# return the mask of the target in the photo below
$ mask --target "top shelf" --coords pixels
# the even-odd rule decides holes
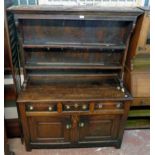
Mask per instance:
[[[87,12],[103,12],[107,13],[106,12],[120,13],[124,12],[122,13],[127,13],[134,14],[134,13],[138,14],[143,12],[142,10],[136,7],[111,7],[95,6],[57,6],[41,5],[32,5],[26,6],[28,5],[23,5],[21,6],[11,6],[11,7],[6,10],[8,10],[16,12],[28,12],[26,11],[31,12],[31,11],[34,12],[54,12],[52,11],[61,12],[84,12],[82,11]]]
[[[78,20],[109,20],[128,21],[136,21],[137,16],[141,15],[143,12],[142,10],[135,7],[132,8],[128,7],[102,7],[98,6],[94,7],[90,6],[49,6],[45,5],[27,6],[21,5],[23,6],[12,6],[7,9],[7,10],[16,14],[16,18],[19,19],[59,19]]]
[[[23,44],[23,48],[82,48],[95,49],[99,49],[97,48],[104,49],[126,49],[126,46],[122,44],[120,45],[110,44],[94,43],[53,43],[51,42],[48,44],[43,43],[45,44]]]

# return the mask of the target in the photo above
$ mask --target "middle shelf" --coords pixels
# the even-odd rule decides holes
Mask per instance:
[[[34,48],[36,49],[30,48],[26,48],[25,50],[24,48],[25,62],[25,68],[30,70],[31,69],[81,69],[111,69],[119,70],[122,69],[122,62],[124,55],[124,50],[120,50],[106,49],[102,50],[98,49],[94,50],[82,49],[73,49],[67,48],[62,50],[61,48],[54,49],[52,48]]]
[[[59,63],[45,62],[47,63],[43,62],[37,62],[35,63],[28,63],[25,65],[25,69],[37,69],[35,70],[39,69],[37,70],[44,69],[56,69],[54,70],[59,69],[119,69],[117,70],[122,69],[122,66],[117,63],[108,64],[100,63]]]
[[[126,49],[126,45],[122,43],[123,44],[118,44],[102,43],[75,43],[67,42],[69,43],[49,42],[35,42],[37,43],[33,42],[35,43],[24,42],[23,47],[24,48],[77,48],[81,49],[85,48],[90,49],[112,49],[116,50],[118,49],[123,50],[123,49],[125,50]]]

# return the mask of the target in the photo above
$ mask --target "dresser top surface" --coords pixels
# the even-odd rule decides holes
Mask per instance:
[[[100,81],[87,83],[83,82],[84,83],[74,82],[70,82],[60,83],[62,82],[54,83],[56,82],[44,84],[31,83],[31,81],[27,86],[25,90],[20,92],[17,102],[27,102],[46,101],[83,101],[110,100],[130,100],[132,99],[129,93],[125,89],[125,93],[120,90],[116,89],[118,85],[113,81],[110,80],[106,81]],[[125,97],[125,94],[129,95],[127,96],[129,97]]]

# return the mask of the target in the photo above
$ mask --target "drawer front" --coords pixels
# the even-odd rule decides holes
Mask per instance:
[[[85,102],[81,103],[82,102],[66,102],[68,103],[63,103],[63,107],[62,105],[63,109],[63,111],[89,111],[89,103]]]
[[[27,103],[26,106],[26,111],[29,112],[60,112],[58,113],[65,112],[93,112],[98,111],[98,112],[109,110],[122,110],[124,109],[124,105],[123,102],[61,102],[63,103],[59,102],[47,103],[42,102],[40,103]]]
[[[122,109],[124,108],[124,106],[123,102],[97,102],[99,103],[95,103],[94,110],[98,110],[96,111],[101,110],[109,110]]]
[[[57,111],[57,103],[45,103],[41,102],[43,103],[30,103],[26,104],[26,111],[35,111],[33,112],[37,111],[35,112],[40,111],[52,111],[50,112],[54,111],[52,112]]]

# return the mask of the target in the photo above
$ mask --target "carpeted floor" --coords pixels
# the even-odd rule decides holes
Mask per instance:
[[[91,148],[87,148],[71,149],[34,149],[30,152],[26,152],[25,150],[25,146],[21,144],[21,143],[20,139],[16,138],[17,139],[9,139],[10,148],[13,152],[14,150],[15,155],[149,155],[150,153],[150,130],[126,130],[123,139],[123,141],[121,149],[116,149],[112,147]]]

